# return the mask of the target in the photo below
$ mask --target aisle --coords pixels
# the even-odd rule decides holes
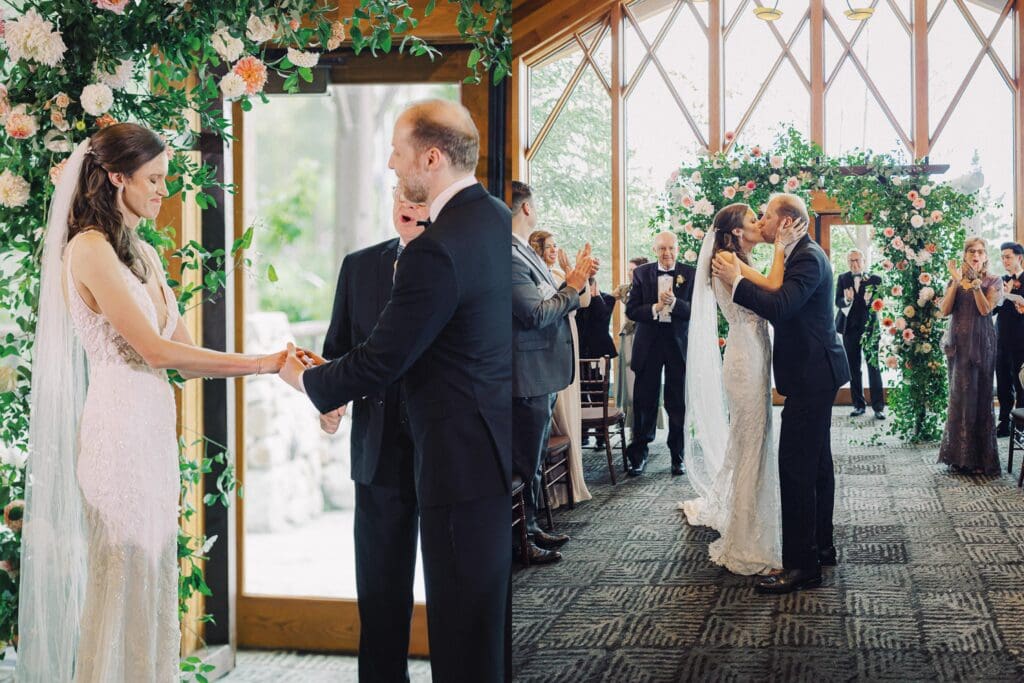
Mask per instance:
[[[716,533],[685,526],[675,502],[693,494],[685,477],[671,478],[663,432],[645,476],[610,486],[603,452],[584,451],[593,501],[556,515],[556,528],[572,535],[560,564],[517,571],[514,576],[514,661],[517,681],[803,680],[1024,680],[1024,495],[1007,474],[995,479],[950,476],[935,462],[937,447],[909,448],[890,441],[881,446],[855,445],[869,438],[874,421],[850,422],[844,409],[832,428],[837,477],[836,538],[841,565],[827,571],[823,588],[774,598],[753,593],[753,579],[733,576],[709,563],[705,549]],[[1000,441],[1004,467],[1006,439]]]

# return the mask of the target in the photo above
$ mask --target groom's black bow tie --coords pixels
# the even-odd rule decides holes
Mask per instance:
[[[417,226],[424,227],[429,227],[432,225],[432,221],[428,218],[427,220],[418,221],[416,222]]]

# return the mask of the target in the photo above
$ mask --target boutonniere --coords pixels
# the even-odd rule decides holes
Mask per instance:
[[[685,282],[685,278],[684,276],[680,274],[681,275],[677,275],[675,282],[675,286],[682,286]]]

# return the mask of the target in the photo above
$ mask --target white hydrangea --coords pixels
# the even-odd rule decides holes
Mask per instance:
[[[925,197],[929,196],[932,190],[932,186],[928,185],[924,185],[920,187],[919,192],[921,196]]]
[[[103,83],[94,83],[84,87],[79,98],[85,112],[94,117],[98,117],[107,112],[113,104],[113,94],[111,88],[107,85]]]
[[[688,262],[694,262],[697,260],[698,256],[696,252],[692,250],[687,250],[684,254],[684,260]]]
[[[12,61],[29,60],[50,66],[56,66],[62,59],[67,48],[60,33],[53,30],[53,23],[42,18],[33,7],[16,20],[6,21],[4,37]]]
[[[51,129],[44,135],[43,142],[45,148],[54,153],[70,153],[73,149],[72,143],[67,138],[60,130],[55,129]]]
[[[251,14],[246,25],[247,29],[246,36],[255,43],[260,44],[273,38],[277,30],[277,25],[271,18],[261,18],[254,14]]]
[[[702,215],[713,215],[715,211],[714,207],[709,200],[705,198],[702,198],[694,203],[693,211],[695,214]]]
[[[319,60],[319,54],[312,52],[296,50],[295,48],[288,48],[287,53],[288,60],[297,67],[301,67],[312,68],[316,66]]]
[[[235,72],[231,71],[226,74],[219,82],[219,87],[225,99],[232,100],[242,96],[246,91],[246,83],[244,79]]]
[[[5,465],[15,467],[20,469],[24,467],[27,461],[27,453],[26,453],[15,447],[8,446],[4,444],[0,443],[0,461]]]
[[[694,171],[691,175],[690,179],[693,184],[698,185],[702,182],[702,177],[700,171]]]
[[[771,173],[768,179],[770,184],[774,185],[779,183],[781,179],[778,173]]]
[[[28,202],[30,189],[29,183],[22,177],[13,173],[8,169],[0,173],[0,205],[10,208],[15,208],[23,206]]]
[[[16,368],[5,366],[0,366],[0,393],[6,393],[16,391],[18,380],[18,376]]]
[[[132,81],[134,63],[130,60],[120,60],[113,74],[100,67],[98,63],[94,66],[94,72],[95,80],[106,85],[115,90],[121,90],[126,88]]]
[[[239,59],[244,51],[244,44],[240,39],[235,37],[229,32],[227,28],[220,28],[211,35],[211,43],[218,55],[224,60],[228,62],[233,62]]]

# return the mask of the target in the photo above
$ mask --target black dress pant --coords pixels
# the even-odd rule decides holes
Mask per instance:
[[[633,405],[634,415],[632,441],[629,447],[629,457],[635,466],[647,456],[648,446],[655,438],[657,425],[658,395],[662,385],[662,374],[664,370],[664,406],[668,415],[669,431],[667,443],[674,465],[683,461],[685,412],[685,361],[679,349],[670,324],[659,325],[658,334],[639,370],[634,370]]]
[[[446,505],[422,507],[420,511],[420,525],[426,592],[432,679],[436,683],[498,683],[509,679],[507,646],[510,641],[507,633],[512,556],[508,533],[512,523],[511,495],[503,495]]]
[[[1024,407],[1024,389],[1020,381],[1019,374],[1024,362],[1024,349],[1017,349],[1009,348],[1000,340],[997,346],[996,379],[997,383],[997,393],[999,401],[999,423],[1006,423],[1009,419],[1010,411],[1014,408]]]
[[[782,414],[779,454],[782,514],[783,566],[787,569],[815,570],[819,567],[818,552],[833,545],[834,472],[830,440],[831,414],[836,391],[786,397]]]
[[[397,470],[399,481],[389,485],[355,483],[355,518],[354,523],[356,575],[360,621],[359,678],[362,682],[385,683],[409,680],[407,661],[412,611],[419,515],[414,485],[413,464],[413,445],[405,429],[400,429],[396,439],[401,461]]]
[[[882,411],[885,406],[880,368],[876,367],[878,360],[877,349],[871,358],[863,351],[862,344],[864,332],[855,333],[848,333],[843,335],[843,342],[849,364],[851,396],[855,408],[863,409],[867,406],[863,393],[861,366],[862,355],[867,363],[869,384],[872,407],[874,411]]]
[[[513,473],[519,476],[525,484],[523,493],[525,505],[526,527],[528,533],[533,533],[539,529],[536,519],[537,502],[541,499],[541,474],[540,469],[542,454],[545,450],[550,433],[552,413],[557,394],[553,393],[532,397],[514,397],[512,401],[513,409],[512,463]],[[518,532],[512,535],[518,544]],[[508,538],[507,530],[504,538]]]

